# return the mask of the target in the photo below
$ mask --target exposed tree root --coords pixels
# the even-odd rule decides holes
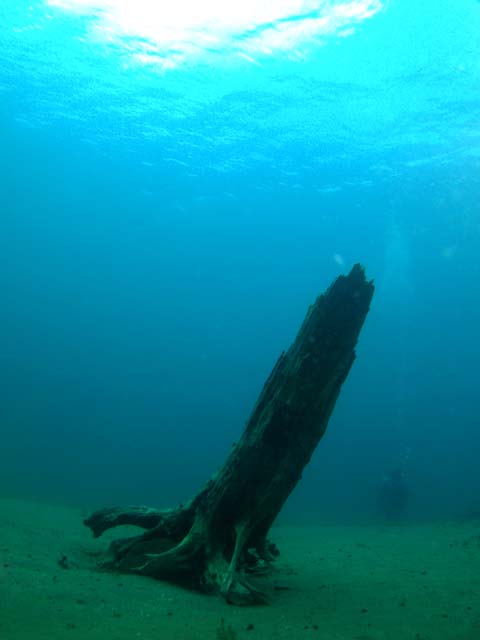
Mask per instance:
[[[269,574],[278,551],[268,540],[267,536],[271,526],[287,498],[301,477],[304,468],[324,433],[342,385],[355,358],[355,346],[373,295],[373,284],[366,281],[363,269],[357,264],[347,277],[342,276],[311,306],[296,338],[289,350],[281,355],[263,388],[242,436],[220,469],[190,503],[161,512],[147,507],[107,508],[93,513],[85,522],[96,538],[110,528],[122,525],[134,525],[146,529],[141,536],[113,541],[103,567],[127,573],[136,573],[162,579],[188,580],[192,585],[209,592],[218,592],[231,604],[257,604],[268,602],[267,592],[258,579]]]

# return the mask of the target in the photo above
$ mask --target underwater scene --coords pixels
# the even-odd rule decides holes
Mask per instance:
[[[480,640],[480,2],[476,0],[242,0],[0,0],[0,640]]]

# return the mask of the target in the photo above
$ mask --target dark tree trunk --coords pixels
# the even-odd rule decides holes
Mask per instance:
[[[356,264],[348,276],[340,276],[309,309],[295,341],[287,352],[282,353],[265,384],[241,437],[220,469],[189,503],[170,510],[158,511],[144,507],[101,509],[84,521],[96,537],[108,529],[123,524],[137,525],[147,530],[141,536],[113,541],[105,566],[115,570],[189,582],[207,591],[218,591],[227,601],[237,604],[249,604],[265,601],[265,594],[258,586],[257,577],[269,571],[276,549],[267,539],[269,529],[301,476],[326,428],[342,385],[355,359],[355,346],[373,295],[373,283],[367,282],[362,267]]]

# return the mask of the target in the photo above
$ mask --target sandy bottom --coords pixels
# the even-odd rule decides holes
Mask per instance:
[[[76,509],[12,500],[0,500],[0,640],[54,640],[58,639],[107,640],[201,640],[224,640],[218,629],[222,620],[236,632],[229,639],[301,640],[319,638],[327,640],[480,640],[480,523],[409,526],[394,528],[362,527],[278,527],[271,534],[281,551],[274,582],[282,588],[275,591],[272,605],[252,608],[231,607],[216,597],[189,592],[178,587],[141,577],[106,574],[96,572],[94,552],[104,548],[109,538],[93,540],[81,523],[85,514]],[[58,562],[65,554],[69,568],[62,568]]]

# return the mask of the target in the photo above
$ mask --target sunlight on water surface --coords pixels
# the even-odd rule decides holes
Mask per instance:
[[[385,4],[385,0],[345,0],[341,1],[281,0],[274,2],[258,2],[254,0],[239,2],[227,2],[220,0],[205,0],[201,3],[191,0],[179,0],[174,3],[161,2],[155,3],[148,0],[45,0],[48,6],[88,17],[88,37],[97,41],[112,43],[125,49],[136,63],[156,65],[163,70],[174,68],[183,63],[219,54],[238,56],[260,65],[262,58],[278,52],[286,53],[289,57],[302,59],[310,47],[321,45],[324,38],[332,35],[347,36],[352,34],[357,24],[379,12]]]

